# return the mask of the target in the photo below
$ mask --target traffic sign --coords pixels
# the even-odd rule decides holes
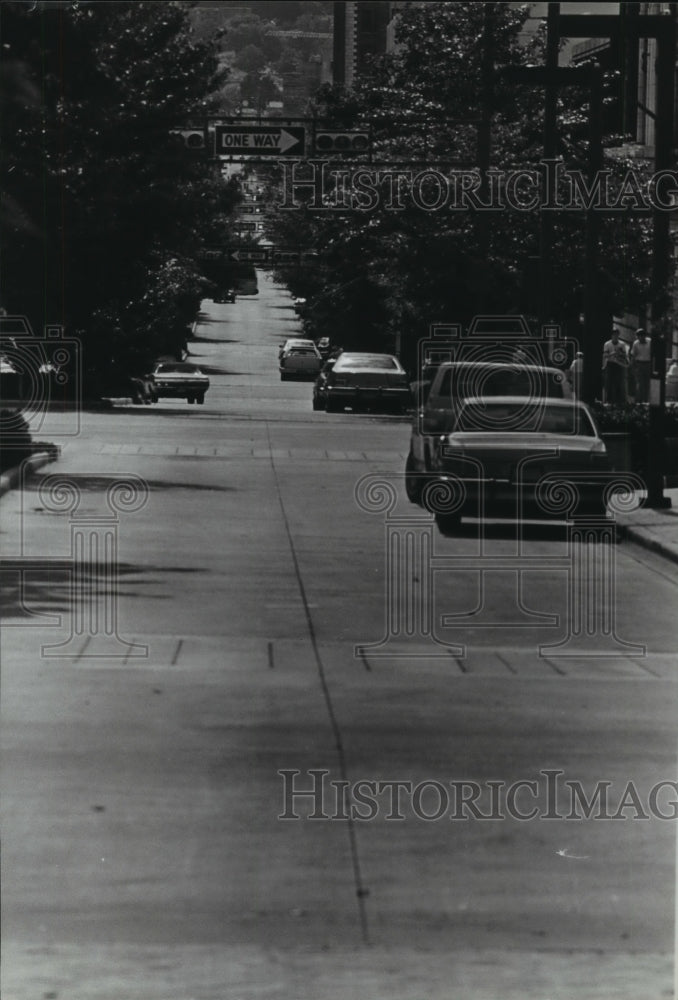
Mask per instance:
[[[230,251],[229,255],[231,259],[238,262],[259,263],[267,263],[269,259],[269,253],[267,249],[238,248]]]
[[[226,258],[231,261],[245,263],[252,263],[261,266],[272,266],[286,264],[317,264],[319,260],[318,252],[305,250],[300,247],[279,247],[269,244],[257,244],[248,246],[240,245],[224,246],[218,249],[214,247],[203,252],[201,256],[207,259]]]
[[[296,126],[274,126],[242,124],[215,125],[216,156],[267,156],[274,157],[303,155],[305,148],[305,128]]]

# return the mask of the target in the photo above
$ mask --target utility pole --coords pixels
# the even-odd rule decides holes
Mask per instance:
[[[668,292],[671,264],[671,247],[670,214],[655,207],[653,213],[653,264],[651,292],[652,296],[652,366],[649,423],[649,461],[646,506],[656,509],[665,509],[671,506],[671,499],[664,496],[666,357],[667,338],[666,333],[670,302]],[[673,168],[674,126],[674,98],[676,51],[676,6],[672,3],[666,19],[665,29],[657,39],[657,98],[655,136],[655,173]]]
[[[591,403],[597,398],[601,387],[602,353],[604,343],[610,332],[608,328],[611,317],[601,298],[598,271],[599,266],[600,212],[593,206],[587,210],[586,223],[586,277],[584,311],[585,321],[585,344],[582,389],[584,400]],[[593,184],[603,162],[602,135],[603,91],[603,70],[597,62],[590,69],[589,130],[589,181]]]
[[[637,45],[639,38],[655,38],[657,43],[656,81],[657,87],[657,101],[655,131],[655,172],[673,169],[672,153],[674,145],[674,95],[676,68],[676,5],[671,2],[669,11],[661,14],[639,14],[634,10],[624,19],[618,15],[566,15],[561,17],[560,28],[563,36],[573,38],[599,37],[620,40],[625,34],[627,45]],[[652,367],[649,440],[649,466],[645,506],[665,509],[671,502],[663,493],[665,413],[666,326],[669,301],[667,290],[671,264],[670,214],[655,207],[653,213],[652,313]]]
[[[479,194],[484,203],[489,193],[489,173],[491,157],[491,130],[494,93],[495,7],[495,3],[490,2],[483,4],[483,42],[481,68],[481,117],[477,131],[477,158],[480,175]],[[476,233],[479,255],[484,261],[488,257],[490,246],[489,212],[477,212],[476,217]]]
[[[546,57],[545,66],[549,75],[545,88],[545,107],[543,136],[544,158],[549,159],[555,158],[557,143],[557,111],[558,91],[554,71],[558,69],[560,3],[548,3],[547,24]],[[539,269],[540,285],[538,302],[540,326],[552,319],[550,296],[553,270],[552,263],[552,256],[554,220],[551,212],[542,209],[540,215],[540,256]]]

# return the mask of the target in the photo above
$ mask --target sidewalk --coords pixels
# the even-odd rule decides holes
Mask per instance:
[[[658,510],[646,508],[640,508],[617,516],[621,536],[649,550],[656,552],[666,559],[678,562],[678,488],[664,489],[664,496],[671,500],[671,507],[665,510]]]

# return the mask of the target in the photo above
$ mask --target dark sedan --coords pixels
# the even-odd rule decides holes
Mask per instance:
[[[354,412],[358,410],[375,410],[402,413],[411,405],[411,395],[408,375],[396,357],[391,355],[356,352],[343,352],[337,359],[327,378],[325,397],[327,412],[339,412],[350,406]]]
[[[442,531],[456,527],[464,514],[483,519],[488,515],[518,518],[568,517],[583,513],[604,514],[604,498],[610,466],[604,443],[588,408],[582,403],[570,400],[513,396],[468,398],[461,403],[450,432],[438,435],[431,462],[431,483],[424,497],[447,497],[442,511],[436,513],[436,519]]]

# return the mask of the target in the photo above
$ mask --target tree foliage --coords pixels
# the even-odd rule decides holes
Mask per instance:
[[[454,210],[447,206],[427,213],[407,199],[403,210],[389,210],[382,195],[376,208],[364,209],[277,212],[270,237],[287,245],[294,235],[319,251],[327,269],[296,283],[296,292],[314,299],[307,322],[310,334],[321,336],[331,328],[345,345],[389,348],[398,341],[405,359],[411,361],[417,338],[425,336],[431,323],[465,321],[478,312],[530,312],[526,268],[540,248],[540,212],[506,209],[492,213],[484,222],[479,212]],[[427,162],[443,171],[479,167],[478,119],[487,115],[491,121],[490,167],[499,170],[537,168],[543,156],[544,88],[512,82],[505,74],[506,67],[544,62],[544,34],[526,35],[527,10],[503,4],[433,3],[404,5],[397,23],[397,51],[373,63],[371,72],[359,79],[352,91],[327,86],[318,93],[316,113],[340,127],[371,127],[373,142],[373,169],[409,162],[415,175]],[[601,220],[600,283],[606,285],[609,309],[636,305],[646,297],[650,254],[648,222],[626,216]],[[553,267],[549,279],[550,317],[573,329],[582,310],[586,271],[586,212],[574,211],[553,216]],[[584,89],[561,89],[558,110],[558,153],[566,169],[588,170],[589,95]],[[617,182],[632,163],[617,156],[607,164]],[[360,295],[361,309],[355,309],[355,292]],[[350,168],[349,162],[331,166]]]
[[[3,184],[14,209],[2,214],[2,305],[10,312],[27,313],[38,330],[45,322],[62,324],[82,339],[89,391],[105,388],[106,376],[115,371],[144,370],[158,351],[181,342],[201,298],[201,277],[196,261],[211,226],[226,220],[235,197],[219,176],[212,175],[206,162],[187,150],[174,129],[209,112],[211,96],[223,82],[213,45],[192,38],[185,4],[118,2],[35,9],[21,3],[5,3],[1,10],[3,43],[14,64],[14,90],[3,120]]]

